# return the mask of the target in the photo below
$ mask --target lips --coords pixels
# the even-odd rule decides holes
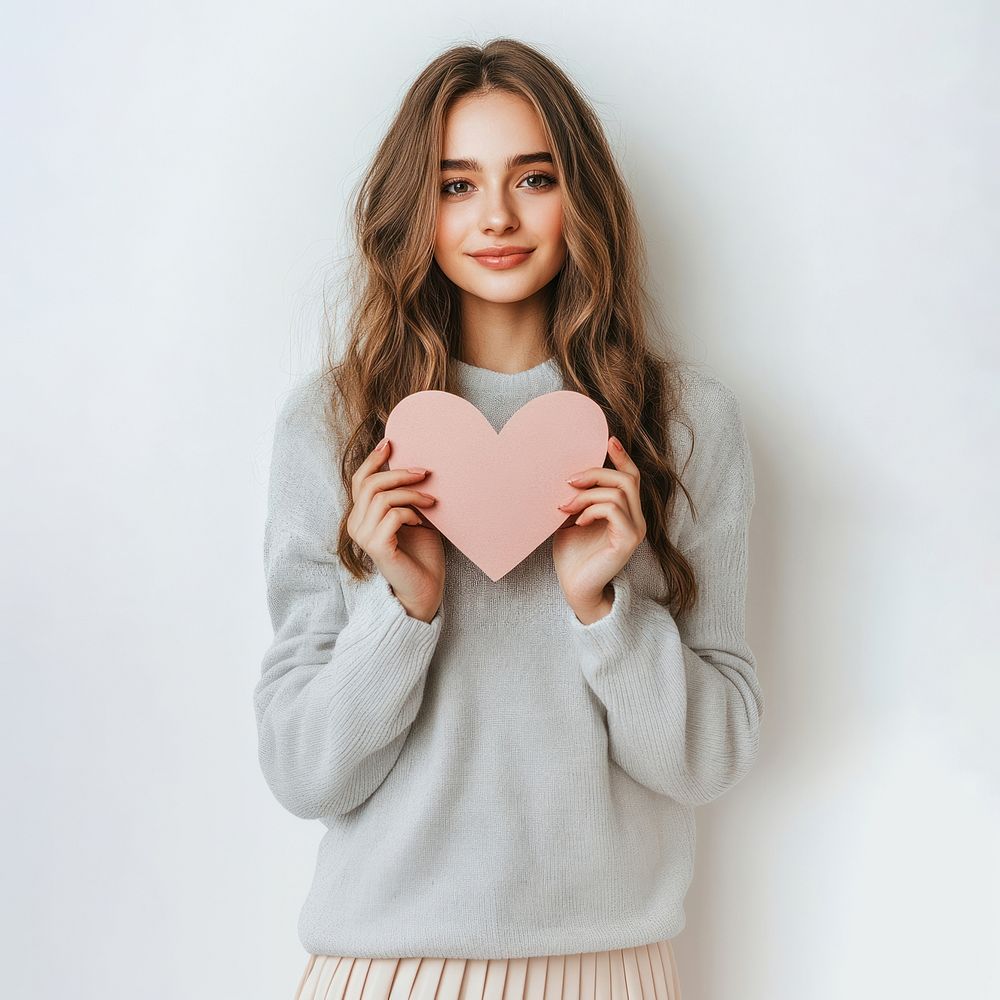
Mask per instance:
[[[480,250],[471,252],[470,255],[477,257],[487,257],[494,258],[517,254],[526,254],[531,252],[533,248],[517,246],[504,246],[502,247],[490,247]]]
[[[530,251],[507,253],[501,256],[480,255],[473,255],[473,259],[483,267],[493,270],[507,270],[515,268],[530,258]]]

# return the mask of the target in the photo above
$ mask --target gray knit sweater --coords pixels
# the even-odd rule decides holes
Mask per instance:
[[[581,623],[563,598],[552,563],[551,538],[495,584],[447,540],[443,605],[430,623],[409,616],[380,573],[359,584],[337,562],[336,533],[345,499],[325,421],[321,383],[303,381],[285,399],[274,436],[264,550],[268,604],[274,631],[254,693],[261,769],[274,796],[291,814],[324,823],[315,874],[297,926],[307,952],[358,957],[512,958],[629,948],[676,936],[685,925],[684,898],[695,869],[695,807],[714,800],[742,779],[756,758],[763,700],[745,630],[749,521],[755,495],[751,458],[738,400],[726,385],[695,365],[684,365],[684,409],[696,433],[695,450],[682,477],[700,513],[695,521],[682,495],[670,537],[694,566],[702,592],[695,610],[675,618],[649,596],[665,592],[662,571],[646,540],[615,579],[611,613],[588,626]],[[532,398],[564,387],[557,363],[551,359],[520,374],[499,373],[453,360],[459,393],[479,408],[497,431]],[[681,466],[692,442],[685,427],[670,423]]]

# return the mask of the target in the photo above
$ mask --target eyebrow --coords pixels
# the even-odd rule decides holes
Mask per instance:
[[[551,154],[545,151],[518,154],[508,157],[505,161],[506,170],[516,166],[523,166],[534,163],[543,162],[552,164],[553,160]],[[472,172],[478,172],[482,170],[480,163],[474,158],[461,158],[459,159],[441,159],[440,166],[442,171],[451,170],[464,170]]]

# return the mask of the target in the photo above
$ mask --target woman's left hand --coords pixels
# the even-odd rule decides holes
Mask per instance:
[[[646,536],[646,523],[641,510],[638,467],[634,464],[615,437],[610,437],[608,452],[616,468],[599,467],[586,470],[572,480],[571,484],[581,489],[577,496],[558,508],[568,514],[578,514],[575,524],[558,528],[553,537],[553,559],[563,594],[579,620],[586,625],[607,615],[612,605],[613,593],[610,583]]]

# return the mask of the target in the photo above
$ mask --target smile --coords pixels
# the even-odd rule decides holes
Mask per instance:
[[[528,259],[532,251],[521,253],[513,253],[500,256],[480,256],[471,255],[472,259],[484,266],[493,269],[508,269],[516,266]]]

